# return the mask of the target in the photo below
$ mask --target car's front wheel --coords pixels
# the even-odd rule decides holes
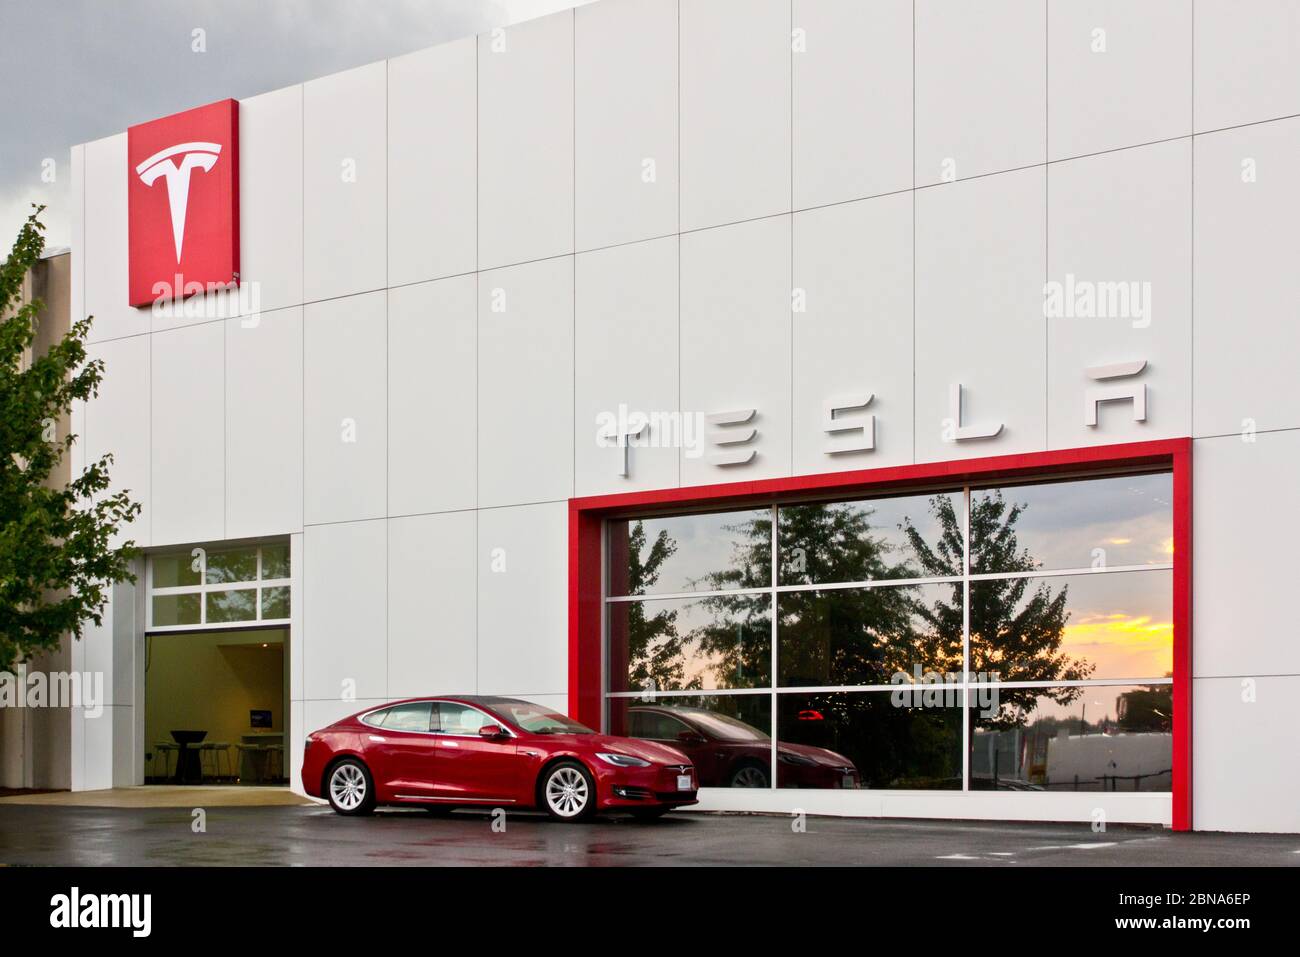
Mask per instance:
[[[550,768],[545,774],[540,788],[543,806],[551,817],[559,821],[571,822],[586,819],[594,813],[596,804],[595,783],[588,770],[576,761],[563,761]]]
[[[328,776],[327,791],[328,800],[334,811],[340,814],[349,816],[370,814],[376,804],[373,784],[369,771],[361,761],[352,758],[348,758],[341,761],[332,768]]]
[[[767,769],[755,763],[747,763],[741,765],[734,770],[729,779],[728,786],[734,788],[765,788],[769,787],[769,781]]]

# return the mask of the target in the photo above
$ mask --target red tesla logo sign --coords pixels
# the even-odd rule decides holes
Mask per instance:
[[[129,205],[130,305],[149,305],[160,299],[176,299],[210,289],[236,286],[239,280],[238,101],[229,99],[128,128],[128,199]]]

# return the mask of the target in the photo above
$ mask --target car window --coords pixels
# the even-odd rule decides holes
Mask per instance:
[[[360,720],[365,724],[375,727],[382,728],[385,720],[388,714],[389,709],[382,709],[363,716]]]
[[[417,702],[397,706],[387,709],[382,726],[386,730],[428,732],[430,728],[431,702]]]
[[[439,731],[448,734],[477,735],[481,727],[488,724],[496,724],[497,722],[475,708],[455,703],[439,702]]]
[[[677,740],[680,734],[691,730],[686,724],[673,717],[656,712],[640,712],[637,716],[643,720],[632,722],[632,736],[642,738],[671,741]]]

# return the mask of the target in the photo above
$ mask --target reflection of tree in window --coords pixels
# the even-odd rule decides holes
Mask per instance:
[[[1117,700],[1116,731],[1123,733],[1136,733],[1151,732],[1172,733],[1173,693],[1172,685],[1154,685],[1122,693]]]
[[[929,636],[917,627],[926,623],[917,617],[918,586],[892,586],[787,592],[781,594],[778,626],[780,683],[786,685],[887,685],[897,671],[911,672],[917,662],[927,671],[944,665],[953,649],[936,641],[936,635],[952,636],[950,627]],[[883,535],[873,533],[870,511],[855,503],[821,503],[780,509],[779,548],[783,584],[868,581],[923,577],[912,555],[904,554]],[[955,620],[944,624],[956,626],[955,647],[958,663],[961,655],[961,614],[958,606]]]
[[[625,616],[618,630],[626,635],[629,687],[636,689],[676,690],[701,687],[698,676],[687,682],[685,678],[685,655],[683,638],[677,634],[677,610],[636,601],[618,604],[610,609],[611,615]],[[645,594],[657,583],[663,563],[676,552],[677,546],[666,530],[661,530],[651,545],[647,546],[644,522],[636,521],[628,524],[627,562],[629,594]]]
[[[207,612],[207,622],[219,622],[250,621],[257,618],[256,606],[257,594],[256,589],[240,589],[227,591],[209,592],[207,596],[208,607]]]
[[[726,594],[701,598],[697,604],[711,614],[708,623],[694,629],[685,637],[710,663],[718,689],[764,686],[771,682],[771,593],[754,594]],[[770,510],[725,528],[738,534],[732,546],[732,566],[705,574],[701,582],[709,590],[717,590],[768,586],[771,581],[771,546],[772,526]]]
[[[1061,651],[1066,622],[1068,585],[1053,591],[1048,581],[1023,578],[985,580],[971,590],[970,627],[970,669],[977,673],[996,673],[1001,682],[1055,682],[1087,679],[1096,666]],[[972,499],[970,517],[970,570],[972,574],[1034,571],[1040,565],[1018,542],[1015,526],[1025,506],[1007,503],[999,492]],[[949,497],[936,496],[930,504],[943,530],[936,547],[929,546],[908,520],[905,528],[922,571],[928,577],[962,575],[962,525]],[[928,607],[918,603],[917,614],[931,625],[931,656],[945,661],[944,671],[961,672],[961,583],[953,583],[950,601],[938,600]],[[1078,698],[1080,688],[1001,688],[998,692],[999,709],[994,716],[982,718],[972,710],[972,723],[984,728],[1022,727],[1042,696],[1064,705]]]

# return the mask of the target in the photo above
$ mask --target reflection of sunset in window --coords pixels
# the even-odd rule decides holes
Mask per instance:
[[[1149,615],[1131,615],[1121,612],[1076,613],[1065,627],[1062,647],[1069,653],[1096,663],[1098,672],[1107,675],[1159,676],[1170,673],[1172,666],[1173,624],[1167,617],[1155,618]]]

